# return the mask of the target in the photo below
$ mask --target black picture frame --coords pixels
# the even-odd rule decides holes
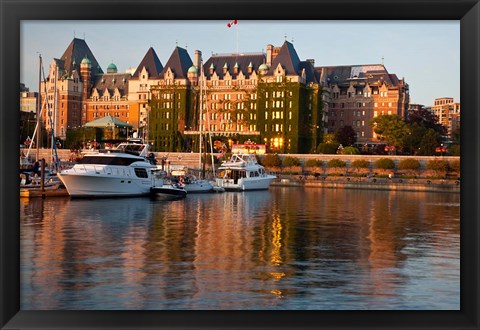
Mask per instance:
[[[107,329],[174,329],[199,328],[299,329],[303,328],[334,329],[479,329],[479,216],[479,131],[480,91],[479,87],[480,37],[480,0],[328,0],[324,1],[306,0],[232,0],[171,0],[167,1],[149,0],[92,0],[0,0],[1,20],[1,50],[0,173],[1,244],[0,249],[0,325],[2,329],[84,329],[88,328]],[[19,122],[20,20],[62,20],[85,19],[99,20],[122,19],[134,20],[211,19],[229,20],[234,18],[239,19],[319,20],[323,19],[374,20],[461,20],[461,101],[462,107],[461,138],[462,142],[461,157],[462,174],[461,195],[461,311],[245,311],[20,311],[20,297],[19,191],[17,174],[18,168]]]

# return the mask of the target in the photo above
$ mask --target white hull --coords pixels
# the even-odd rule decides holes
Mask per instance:
[[[220,178],[216,178],[216,184],[220,187],[224,188],[226,190],[242,191],[253,190],[264,190],[268,189],[270,184],[276,177],[271,175],[267,175],[264,177],[244,178],[236,180],[232,179]]]
[[[202,193],[213,192],[214,188],[212,184],[210,182],[202,180],[201,180],[190,183],[184,184],[183,187],[188,193]]]
[[[150,194],[150,189],[152,186],[152,178],[142,178],[115,176],[106,176],[87,174],[81,175],[77,174],[59,173],[58,175],[64,184],[68,192],[71,197],[95,197],[93,196],[103,197],[138,196]]]

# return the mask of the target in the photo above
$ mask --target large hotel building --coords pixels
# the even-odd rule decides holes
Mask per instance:
[[[199,132],[209,131],[215,139],[228,139],[243,142],[247,140],[267,145],[270,150],[285,153],[308,153],[314,151],[326,133],[331,133],[345,126],[351,126],[357,134],[357,143],[375,142],[376,138],[369,123],[373,117],[384,114],[395,114],[402,117],[406,116],[409,102],[409,88],[404,79],[388,72],[382,64],[338,66],[316,66],[313,59],[301,60],[292,43],[286,41],[280,46],[267,45],[266,52],[231,54],[216,54],[203,61],[201,52],[196,50],[192,59],[185,48],[175,47],[171,55],[163,65],[153,48],[148,49],[144,57],[136,68],[120,74],[112,62],[104,72],[84,39],[74,38],[61,57],[52,61],[46,81],[41,87],[42,104],[46,99],[56,118],[47,121],[47,110],[42,115],[48,131],[53,121],[56,135],[65,140],[67,130],[84,126],[87,122],[109,115],[131,124],[134,130],[153,144],[156,151],[171,151],[192,150],[197,148]]]

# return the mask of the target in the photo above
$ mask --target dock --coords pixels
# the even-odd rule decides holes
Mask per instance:
[[[45,189],[43,192],[40,188],[38,189],[22,189],[21,187],[20,192],[20,198],[24,198],[51,197],[65,197],[69,196],[68,190],[64,188],[54,189]]]

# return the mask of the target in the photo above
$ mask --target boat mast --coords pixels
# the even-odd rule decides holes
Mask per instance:
[[[210,145],[210,149],[211,159],[213,177],[215,177],[215,173],[214,158],[213,151],[212,136],[210,128],[210,120],[208,106],[206,106],[206,112],[207,128],[207,132],[209,140]],[[206,158],[205,161],[206,163]]]
[[[41,113],[41,78],[42,58],[40,53],[39,56],[39,68],[38,83],[39,83],[37,99],[37,109],[36,114],[37,120],[36,127],[36,131],[38,131],[36,142],[36,161],[39,161],[39,147],[41,139],[41,129],[39,129],[41,124],[41,119],[40,121]],[[35,141],[34,137],[31,141]]]
[[[54,157],[54,151],[56,155],[56,148],[55,133],[54,135],[56,125],[57,123],[57,85],[58,71],[58,67],[59,66],[55,65],[54,91],[53,100],[54,104],[53,109],[53,121],[50,113],[49,111],[51,126],[51,141],[52,145],[51,152],[51,158],[50,169],[53,170],[53,168],[57,169],[56,162],[55,160],[55,168],[53,163]]]
[[[204,98],[203,93],[204,85],[203,87],[204,81],[203,61],[202,57],[200,60],[200,92],[199,113],[199,170],[203,169],[202,168],[202,142],[203,144],[202,138],[203,122],[202,118],[203,114]],[[202,171],[200,171],[200,178],[202,178]]]

